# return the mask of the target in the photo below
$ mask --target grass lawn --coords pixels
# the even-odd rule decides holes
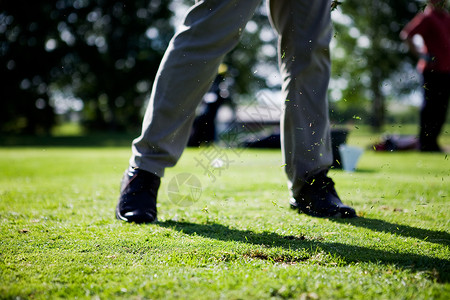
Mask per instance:
[[[127,224],[113,219],[119,182],[130,155],[129,147],[0,147],[0,299],[43,299],[66,298],[89,299],[164,299],[169,298],[192,299],[266,299],[270,298],[323,299],[450,299],[450,212],[449,208],[450,176],[450,155],[409,152],[376,153],[366,149],[355,173],[331,170],[341,199],[356,208],[360,217],[352,220],[318,219],[289,210],[286,183],[279,150],[222,149],[218,147],[186,150],[177,166],[167,170],[159,195],[159,223],[143,225]],[[190,190],[184,185],[178,190],[184,201],[179,202],[174,193],[174,180],[181,174],[189,174],[198,180],[196,189]],[[375,141],[373,136],[356,132],[350,136],[349,143],[365,146]],[[217,163],[221,168],[210,167],[213,158],[221,158]]]

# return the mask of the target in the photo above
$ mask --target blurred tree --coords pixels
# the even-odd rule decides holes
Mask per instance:
[[[56,105],[53,101],[55,92],[59,91],[83,101],[83,119],[88,129],[124,129],[128,127],[140,126],[143,108],[163,53],[173,33],[172,15],[182,3],[192,5],[194,0],[137,0],[133,1],[105,0],[55,0],[46,2],[19,0],[12,1],[0,0],[0,71],[3,87],[0,91],[0,131],[37,133],[49,131],[55,121],[54,112]],[[332,12],[335,23],[335,37],[332,44],[333,66],[330,98],[341,101],[335,105],[339,110],[346,109],[353,117],[370,102],[373,106],[369,114],[375,127],[380,128],[383,122],[385,100],[388,95],[410,89],[411,81],[405,78],[405,70],[412,70],[413,62],[398,37],[399,30],[423,7],[423,1],[415,0],[376,0],[368,1],[345,0],[332,2],[338,7]],[[278,75],[276,53],[276,36],[267,19],[267,12],[264,2],[247,25],[241,42],[225,59],[235,83],[234,92],[241,95],[254,95],[257,91],[267,88],[279,88],[281,80]]]
[[[366,1],[346,0],[341,2],[337,9],[332,13],[335,21],[335,36],[332,47],[333,63],[333,78],[331,86],[340,91],[333,98],[341,98],[344,102],[339,104],[344,108],[357,107],[364,103],[371,103],[372,107],[369,113],[373,127],[378,130],[382,127],[385,117],[385,101],[389,94],[400,94],[411,89],[413,81],[409,80],[405,74],[411,74],[414,63],[410,55],[406,55],[407,51],[406,47],[399,38],[399,33],[403,27],[423,6],[423,1],[412,0],[372,0]]]
[[[15,132],[20,131],[29,133],[46,132],[50,129],[54,122],[54,114],[49,102],[50,96],[48,88],[52,75],[52,71],[62,57],[61,51],[55,51],[51,52],[46,50],[46,45],[49,36],[56,35],[57,22],[51,18],[51,5],[44,3],[21,1],[7,1],[1,0],[0,5],[0,75],[2,79],[2,87],[0,91],[0,127],[1,131]]]
[[[138,125],[141,121],[141,109],[145,100],[163,53],[173,32],[170,20],[172,13],[169,9],[167,1],[153,0],[120,1],[92,0],[59,0],[42,3],[35,1],[18,0],[14,1],[0,0],[0,75],[6,88],[0,90],[1,110],[0,128],[4,131],[19,131],[33,133],[47,131],[54,124],[54,114],[50,101],[52,92],[59,90],[66,90],[75,97],[82,99],[84,104],[83,118],[88,129],[121,129],[129,126]]]

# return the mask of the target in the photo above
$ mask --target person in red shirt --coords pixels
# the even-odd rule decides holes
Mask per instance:
[[[450,95],[450,15],[446,8],[446,0],[429,0],[426,9],[411,20],[400,33],[400,37],[406,41],[412,53],[419,58],[417,67],[423,76],[424,99],[420,114],[420,128],[419,139],[421,151],[440,152],[441,150],[438,144],[438,137],[441,131],[446,118]],[[423,38],[424,45],[421,49],[413,41],[414,35],[419,35]]]

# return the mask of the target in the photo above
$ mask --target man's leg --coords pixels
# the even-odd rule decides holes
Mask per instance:
[[[426,72],[423,76],[424,82],[424,99],[420,114],[420,132],[419,139],[421,152],[422,151],[440,152],[441,150],[438,144],[438,139],[445,121],[448,108],[450,93],[450,74],[447,74]]]
[[[329,45],[332,34],[332,28],[330,12],[330,0],[317,0],[313,1],[305,0],[270,0],[269,4],[272,24],[279,34],[279,51],[280,69],[283,80],[284,114],[282,121],[282,146],[289,186],[291,194],[298,202],[300,197],[308,187],[319,188],[323,185],[330,187],[330,193],[335,193],[332,180],[325,176],[332,163],[333,158],[331,146],[330,127],[328,111],[327,92],[330,75],[330,62]],[[339,207],[344,207],[337,196],[333,195],[332,199],[327,195],[327,204],[319,209],[325,211],[325,215],[333,215],[338,213]],[[345,206],[347,216],[354,216],[354,210]],[[314,215],[321,216],[321,212]],[[310,192],[315,194],[315,189]]]
[[[328,114],[327,91],[330,75],[329,43],[331,39],[332,30],[330,16],[330,1],[326,0],[309,1],[305,0],[270,0],[270,10],[273,23],[280,35],[279,43],[280,67],[283,80],[283,91],[285,100],[284,115],[282,121],[282,132],[283,154],[291,190],[294,195],[300,190],[306,179],[310,175],[329,168],[332,163],[332,156],[329,119]]]
[[[164,56],[157,74],[150,99],[144,119],[141,136],[134,140],[132,148],[133,154],[130,160],[130,167],[125,173],[122,181],[120,198],[116,210],[116,217],[121,220],[129,222],[152,222],[157,219],[156,200],[160,179],[164,174],[165,168],[175,165],[182,153],[186,145],[195,115],[195,111],[203,96],[207,92],[217,73],[218,67],[226,53],[233,49],[238,42],[247,22],[252,16],[255,9],[262,0],[205,0],[197,2],[190,10],[185,19],[184,25],[172,40]]]
[[[246,24],[261,0],[206,0],[197,2],[187,14],[184,25],[172,40],[163,59],[154,84],[151,96],[144,119],[142,133],[133,143],[133,155],[130,161],[130,165],[153,173],[160,177],[164,176],[164,168],[173,166],[179,158],[186,145],[195,115],[195,111],[202,98],[211,85],[217,73],[218,67],[226,54],[235,47]]]

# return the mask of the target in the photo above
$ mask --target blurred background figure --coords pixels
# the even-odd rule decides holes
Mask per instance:
[[[400,37],[406,41],[412,53],[419,59],[418,64],[418,70],[422,73],[423,77],[424,98],[420,116],[420,128],[419,139],[421,151],[436,152],[442,151],[438,144],[438,137],[441,131],[446,118],[450,94],[450,15],[446,7],[446,0],[428,0],[428,4],[424,11],[420,13],[410,21],[400,33]],[[414,42],[415,35],[421,35],[424,45],[421,47]]]
[[[212,143],[216,140],[217,135],[216,122],[216,118],[220,107],[226,103],[232,106],[231,99],[231,95],[229,83],[226,79],[226,76],[228,69],[227,65],[221,64],[218,69],[218,73],[208,93],[203,97],[202,101],[197,110],[196,118],[194,121],[190,137],[188,142],[188,146],[195,147]]]

